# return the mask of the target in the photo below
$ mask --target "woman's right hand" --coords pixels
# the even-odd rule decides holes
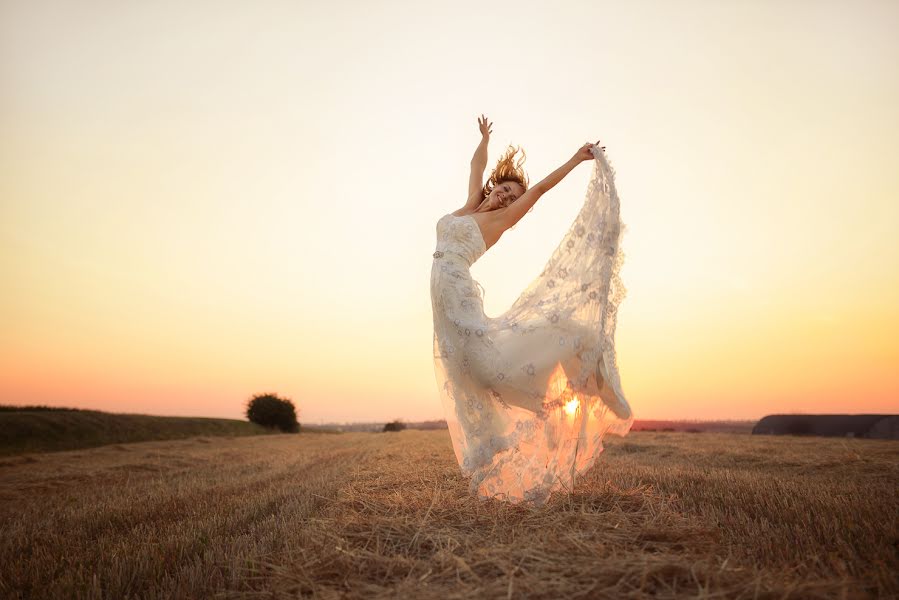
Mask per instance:
[[[479,129],[481,133],[483,138],[489,138],[491,131],[492,126],[492,122],[488,123],[487,118],[482,114],[478,119]]]

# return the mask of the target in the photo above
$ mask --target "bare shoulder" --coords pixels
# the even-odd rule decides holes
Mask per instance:
[[[482,191],[479,189],[471,193],[463,206],[452,213],[455,216],[463,216],[470,213],[472,211],[478,206],[483,199],[482,195]]]
[[[506,209],[498,209],[493,211],[478,213],[470,213],[472,217],[478,224],[483,238],[488,249],[497,242],[508,227],[502,213]]]

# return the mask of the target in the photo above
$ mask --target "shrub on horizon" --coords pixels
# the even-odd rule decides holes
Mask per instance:
[[[283,399],[274,394],[267,393],[254,395],[247,404],[246,415],[249,421],[269,428],[275,428],[288,433],[298,433],[300,429],[294,404],[288,399]]]
[[[399,420],[395,420],[395,421],[388,423],[384,425],[383,432],[387,432],[391,431],[396,432],[401,431],[407,428],[406,424]]]

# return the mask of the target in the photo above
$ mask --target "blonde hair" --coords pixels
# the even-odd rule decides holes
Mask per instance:
[[[528,177],[522,166],[526,158],[526,155],[523,149],[514,147],[509,145],[508,149],[498,161],[489,178],[482,189],[482,201],[487,198],[496,185],[505,182],[515,182],[522,186],[523,190],[527,191],[529,181]],[[520,149],[522,156],[516,163],[513,158]]]

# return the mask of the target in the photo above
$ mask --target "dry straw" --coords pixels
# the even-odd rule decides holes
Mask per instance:
[[[0,596],[55,598],[276,598],[285,597],[346,598],[876,598],[899,594],[896,571],[898,443],[889,441],[777,438],[730,434],[642,433],[610,441],[602,460],[569,495],[557,494],[541,509],[473,498],[458,471],[446,431],[406,431],[394,434],[310,434],[156,442],[2,459],[0,472]]]

